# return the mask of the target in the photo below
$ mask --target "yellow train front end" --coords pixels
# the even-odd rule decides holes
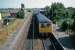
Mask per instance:
[[[40,22],[39,27],[39,32],[42,33],[52,33],[52,23],[43,23],[41,24]]]
[[[45,37],[49,37],[52,32],[52,21],[50,20],[45,16],[39,13],[38,15],[37,13],[37,22],[35,23],[39,23],[37,25],[37,29],[38,31],[37,32],[41,35],[39,36]]]

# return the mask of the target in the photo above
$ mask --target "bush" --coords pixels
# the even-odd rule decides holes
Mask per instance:
[[[68,23],[65,21],[64,21],[61,26],[62,31],[66,31],[68,27]]]
[[[25,11],[21,10],[20,11],[16,13],[16,18],[24,18],[24,12]]]

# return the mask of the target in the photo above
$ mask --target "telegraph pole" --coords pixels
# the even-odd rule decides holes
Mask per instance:
[[[23,18],[25,15],[25,10],[24,12],[25,7],[24,9],[24,4],[22,2],[21,7],[21,11]]]

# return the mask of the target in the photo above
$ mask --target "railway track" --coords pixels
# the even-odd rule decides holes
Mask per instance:
[[[37,33],[36,30],[35,19],[33,18],[31,23],[28,35],[27,40],[27,44],[25,45],[29,45],[25,47],[28,48],[25,50],[63,50],[62,46],[60,45],[58,41],[57,41],[53,35],[52,35],[49,37],[45,38],[41,37],[40,33]]]
[[[56,50],[54,45],[53,44],[49,39],[44,39],[46,40],[42,40],[44,50]]]
[[[40,39],[38,33],[35,33],[35,29],[36,29],[34,25],[32,24],[34,24],[33,20],[32,20],[29,30],[26,40],[25,46],[25,50],[44,50],[43,46],[42,39]]]
[[[51,37],[49,39],[53,44],[54,45],[56,50],[64,50],[63,45],[55,38],[53,34],[51,34]]]
[[[53,35],[50,35],[52,36],[46,39],[42,40],[44,50],[64,50],[63,46],[61,45]]]
[[[59,47],[61,46],[57,47],[50,39],[45,39],[47,40],[42,40],[44,50],[64,50]]]

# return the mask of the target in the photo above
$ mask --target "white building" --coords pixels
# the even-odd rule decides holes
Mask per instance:
[[[2,19],[1,12],[0,14],[0,21]]]

